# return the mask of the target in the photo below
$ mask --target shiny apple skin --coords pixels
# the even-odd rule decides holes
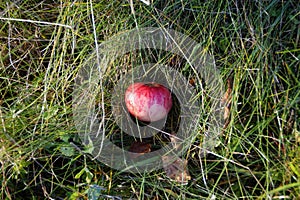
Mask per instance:
[[[147,122],[152,122],[160,120],[166,117],[168,113],[172,107],[172,99],[171,92],[164,86],[160,84],[156,83],[144,83],[138,82],[130,85],[127,89],[125,93],[125,103],[129,113],[135,117],[139,120]]]

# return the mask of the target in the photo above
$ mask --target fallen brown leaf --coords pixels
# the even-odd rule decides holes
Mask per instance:
[[[132,143],[129,149],[129,151],[134,153],[135,154],[130,154],[130,156],[132,159],[137,158],[137,157],[142,155],[151,151],[151,145],[147,143],[138,141],[136,141]]]
[[[177,158],[173,156],[163,156],[162,159],[163,163],[163,167],[166,173],[166,174],[169,178],[177,183],[184,185],[188,183],[189,180],[191,180],[191,177],[187,168],[187,160],[184,160],[178,157]]]
[[[231,103],[232,99],[232,79],[230,78],[228,79],[227,80],[227,89],[222,99],[222,103],[224,104],[224,114],[223,116],[224,120],[228,120],[230,116]]]
[[[171,143],[174,149],[175,148],[177,150],[179,150],[180,146],[181,148],[180,138],[177,137],[175,132],[172,132],[169,136],[169,137],[171,141]]]

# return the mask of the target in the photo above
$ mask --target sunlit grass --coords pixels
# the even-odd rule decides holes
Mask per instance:
[[[249,199],[278,198],[295,199],[300,197],[300,144],[299,109],[300,93],[299,48],[300,31],[299,5],[294,1],[251,1],[247,2],[227,1],[156,1],[149,6],[141,2],[133,2],[134,13],[128,1],[70,2],[49,3],[27,0],[16,3],[8,2],[0,2],[0,127],[1,199],[36,199],[51,198],[55,199],[100,198],[147,199],[199,199],[208,198],[225,199],[242,198]],[[216,64],[220,70],[225,86],[227,79],[232,80],[232,97],[229,124],[219,137],[220,141],[213,152],[204,157],[199,156],[200,134],[185,156],[192,179],[187,185],[179,185],[168,179],[163,170],[140,174],[121,173],[92,158],[81,144],[72,119],[72,94],[74,80],[78,72],[97,45],[114,35],[137,27],[167,27],[188,35],[201,44],[204,50],[214,55]],[[118,72],[111,72],[112,77],[117,77]],[[108,130],[110,135],[114,131]]]

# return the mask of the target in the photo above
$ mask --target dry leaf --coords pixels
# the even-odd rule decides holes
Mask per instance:
[[[138,141],[136,141],[132,143],[129,149],[130,152],[134,152],[130,154],[130,156],[132,159],[136,158],[141,155],[142,155],[151,151],[151,145],[147,143]]]
[[[175,132],[172,132],[169,136],[169,137],[171,141],[171,143],[173,147],[175,150],[179,150],[179,149],[181,146],[180,138],[177,137]]]
[[[177,158],[173,156],[163,156],[162,159],[163,163],[163,167],[165,171],[167,176],[172,180],[178,183],[183,185],[187,184],[190,179],[191,181],[191,177],[187,168],[187,160],[184,160],[178,157]]]
[[[228,79],[227,80],[227,89],[222,99],[222,103],[225,105],[224,108],[224,114],[223,116],[224,120],[228,120],[230,115],[231,102],[232,98],[232,79],[230,78]]]
[[[162,158],[164,170],[165,170],[167,176],[172,180],[183,185],[188,183],[189,180],[191,180],[191,177],[187,168],[187,160],[184,160],[178,157],[172,156],[163,156]],[[180,138],[177,137],[175,132],[173,132],[169,135],[171,142],[171,143],[174,149],[179,150],[181,146],[181,143]]]
[[[155,196],[150,200],[161,200],[161,197],[157,195]]]
[[[190,84],[195,87],[196,85],[195,81],[196,83],[195,77],[191,77],[189,80],[189,84]]]

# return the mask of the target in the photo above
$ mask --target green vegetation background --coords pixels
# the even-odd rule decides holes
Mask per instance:
[[[188,1],[173,0],[167,1],[154,1],[150,5],[137,1],[131,3],[127,1],[36,1],[32,0],[16,1],[0,1],[0,158],[1,174],[0,199],[104,199],[226,199],[249,199],[300,199],[300,130],[299,125],[300,89],[300,44],[300,5],[298,1],[289,0],[281,1],[277,0],[267,1],[254,0]],[[186,185],[179,185],[168,179],[162,170],[146,174],[126,174],[111,169],[79,150],[72,116],[72,84],[78,70],[95,45],[115,34],[137,27],[160,26],[171,28],[190,36],[203,45],[204,49],[214,55],[217,67],[221,70],[224,84],[228,79],[232,80],[232,100],[230,113],[231,117],[227,127],[220,137],[221,142],[215,151],[217,156],[212,155],[201,159],[197,156],[197,149],[191,149],[186,157],[192,180]]]

